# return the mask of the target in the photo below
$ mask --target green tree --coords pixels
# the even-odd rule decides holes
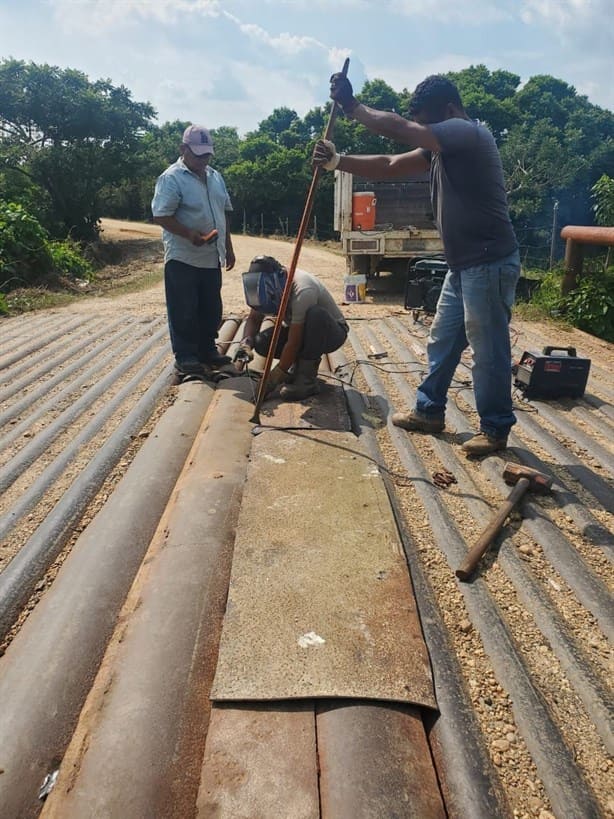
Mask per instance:
[[[614,226],[614,178],[607,175],[603,174],[592,187],[591,191],[593,202],[593,210],[597,224],[603,226]]]
[[[139,137],[150,125],[155,113],[150,104],[134,102],[127,88],[114,86],[107,80],[92,82],[79,71],[9,59],[0,62],[0,158],[3,169],[23,174],[44,190],[58,222],[49,226],[54,233],[83,238],[94,237],[102,206],[99,194],[106,184],[118,183],[129,174]]]
[[[485,121],[499,143],[519,119],[518,112],[513,102],[516,90],[520,83],[520,76],[504,70],[490,71],[483,65],[469,67],[459,72],[453,72],[447,75],[458,87],[465,109],[470,117]]]

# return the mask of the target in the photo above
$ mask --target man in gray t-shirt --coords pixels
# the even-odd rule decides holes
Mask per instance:
[[[371,179],[403,178],[429,171],[433,211],[441,235],[449,269],[440,296],[427,347],[429,371],[418,388],[415,408],[408,413],[394,413],[392,423],[407,430],[432,433],[444,430],[447,393],[463,350],[470,345],[473,355],[473,384],[476,407],[480,418],[480,432],[462,446],[467,455],[481,455],[506,448],[509,430],[515,422],[511,394],[511,353],[509,323],[520,267],[518,245],[510,220],[500,155],[490,130],[466,116],[456,85],[441,75],[430,76],[417,86],[410,103],[411,121],[396,114],[372,109],[356,101],[348,78],[336,73],[331,79],[331,97],[340,104],[346,114],[375,133],[413,147],[409,152],[391,156],[340,156],[332,143],[321,139],[314,150],[314,163],[328,170],[338,169]]]
[[[285,400],[300,400],[318,392],[317,375],[322,355],[338,349],[346,341],[348,326],[339,308],[330,293],[316,277],[303,270],[297,269],[293,277],[285,314],[274,357],[280,361],[271,371],[267,383],[268,394],[279,386],[281,398]],[[242,275],[246,300],[251,309],[245,325],[243,337],[234,358],[236,363],[246,363],[253,359],[253,349],[263,356],[267,356],[274,329],[260,330],[265,316],[277,315],[287,279],[287,271],[274,257],[258,256],[253,259],[247,272]]]

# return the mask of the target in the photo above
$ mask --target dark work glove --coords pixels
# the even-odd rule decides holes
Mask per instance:
[[[338,103],[346,114],[350,114],[359,103],[353,95],[353,89],[349,80],[340,72],[332,75],[330,79],[331,88],[330,95],[333,100]]]
[[[252,350],[248,345],[244,344],[240,344],[233,358],[234,363],[248,364],[250,362],[254,359],[254,354]]]
[[[268,398],[278,387],[288,379],[288,373],[284,370],[278,364],[271,370],[266,384],[264,398]]]

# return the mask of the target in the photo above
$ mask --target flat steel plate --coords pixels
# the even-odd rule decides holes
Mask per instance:
[[[362,451],[357,438],[347,431],[308,429],[304,431],[265,431],[255,437],[238,526],[227,607],[222,633],[218,665],[211,696],[213,700],[275,700],[319,697],[375,699],[436,707],[429,661],[416,609],[408,571],[390,505],[378,468]]]

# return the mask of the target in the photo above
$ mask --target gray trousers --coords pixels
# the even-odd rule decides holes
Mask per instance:
[[[308,360],[318,360],[322,354],[332,352],[340,348],[345,342],[348,332],[347,324],[342,324],[337,320],[324,308],[314,305],[307,310],[306,314],[302,346],[298,358]],[[272,327],[257,334],[254,340],[254,348],[261,356],[266,356],[271,342],[274,328]],[[277,344],[275,358],[279,358],[288,338],[288,327],[282,326]]]

